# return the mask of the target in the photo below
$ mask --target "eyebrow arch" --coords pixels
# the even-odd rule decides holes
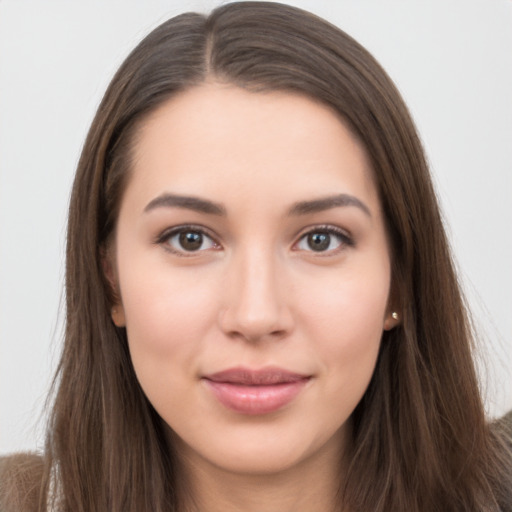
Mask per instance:
[[[145,213],[155,209],[164,207],[168,208],[172,207],[193,210],[202,213],[208,214],[226,216],[226,209],[220,204],[205,199],[197,198],[199,197],[176,195],[177,194],[164,193],[148,203],[144,209]]]
[[[303,215],[320,212],[333,208],[351,206],[359,208],[367,215],[371,218],[371,212],[367,205],[354,196],[347,194],[340,194],[321,198],[308,201],[303,201],[295,203],[289,210],[289,215]]]

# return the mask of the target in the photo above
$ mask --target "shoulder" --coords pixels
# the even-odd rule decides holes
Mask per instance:
[[[38,505],[44,466],[43,459],[40,455],[29,453],[22,453],[0,457],[0,512],[36,512],[38,509]]]
[[[495,480],[498,484],[495,489],[497,498],[503,512],[512,512],[512,410],[503,417],[492,422],[490,426],[495,448],[494,453],[497,472],[497,479]]]

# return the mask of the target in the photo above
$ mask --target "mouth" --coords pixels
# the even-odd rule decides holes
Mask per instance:
[[[300,393],[312,377],[308,375],[304,375],[273,367],[256,370],[244,368],[234,368],[204,376],[202,379],[220,403],[227,408],[238,413],[248,415],[262,415],[277,411],[287,405]]]

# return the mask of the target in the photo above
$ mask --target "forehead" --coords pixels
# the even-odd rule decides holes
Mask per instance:
[[[205,194],[217,194],[234,187],[242,191],[249,186],[255,194],[261,184],[281,194],[292,189],[299,194],[332,193],[332,188],[355,188],[361,193],[375,195],[372,172],[364,147],[331,108],[303,95],[287,92],[250,92],[234,86],[214,83],[201,85],[178,94],[159,107],[145,119],[141,126],[135,141],[132,179],[141,187],[146,189],[172,187],[174,192]]]

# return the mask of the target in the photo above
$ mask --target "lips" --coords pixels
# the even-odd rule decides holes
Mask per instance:
[[[259,370],[252,370],[244,368],[233,368],[205,376],[203,380],[221,404],[229,409],[241,414],[250,415],[257,415],[268,414],[282,408],[292,401],[302,390],[312,376],[303,375],[278,368],[271,367]]]

